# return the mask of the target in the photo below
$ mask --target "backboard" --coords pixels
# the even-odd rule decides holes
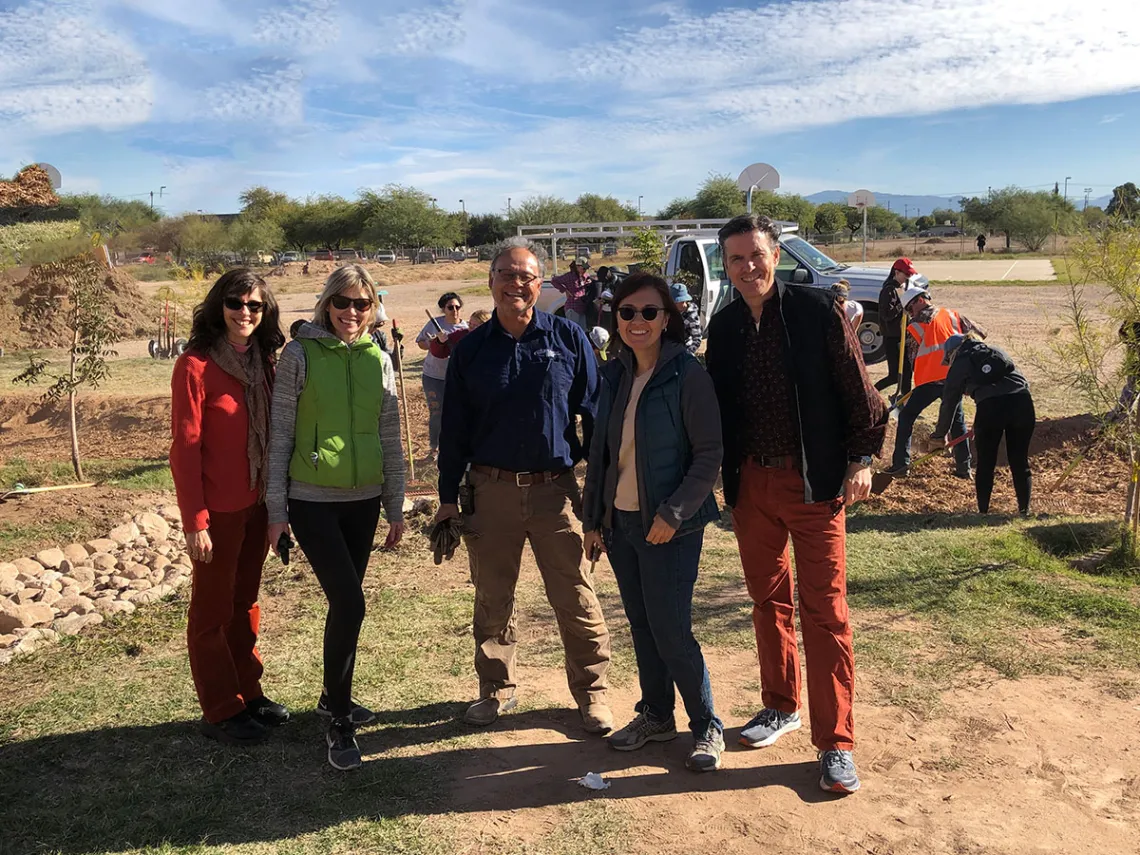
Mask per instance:
[[[755,163],[744,169],[737,181],[738,188],[743,192],[747,192],[753,188],[760,190],[774,191],[780,188],[780,177],[778,171],[771,165],[764,163]]]
[[[871,207],[875,206],[875,198],[873,193],[868,190],[857,190],[849,195],[847,204],[852,207],[861,208]]]
[[[61,175],[58,169],[49,163],[38,163],[37,165],[46,172],[49,177],[53,190],[58,190],[61,186]]]

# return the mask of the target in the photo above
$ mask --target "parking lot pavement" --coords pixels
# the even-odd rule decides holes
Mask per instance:
[[[1038,258],[1015,260],[1007,258],[988,260],[929,261],[919,258],[914,261],[919,272],[932,281],[995,281],[1010,280],[1033,281],[1056,281],[1056,275],[1050,259]],[[890,269],[891,261],[871,261],[866,266]]]

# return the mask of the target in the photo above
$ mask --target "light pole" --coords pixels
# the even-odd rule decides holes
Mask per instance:
[[[1084,206],[1082,210],[1086,210],[1088,206],[1089,200],[1090,195],[1093,190],[1093,187],[1086,187],[1084,190],[1085,199],[1084,197]]]
[[[431,200],[433,207],[433,209],[437,207],[437,198],[433,197],[432,196]]]
[[[467,218],[464,199],[460,199],[461,209],[462,209],[463,229],[463,243],[464,247],[468,247],[468,241]]]
[[[507,197],[507,198],[508,220],[511,216],[511,197]]]
[[[1071,179],[1071,176],[1066,176],[1064,180],[1064,193],[1063,198],[1067,203],[1067,187],[1068,183]]]
[[[639,194],[638,199],[638,217],[640,221],[643,217],[642,212],[642,202],[643,196]]]
[[[463,199],[459,199],[460,202],[463,215],[466,216],[465,203]]]

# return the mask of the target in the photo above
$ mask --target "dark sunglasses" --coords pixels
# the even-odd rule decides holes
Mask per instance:
[[[447,304],[444,308],[449,311],[457,311],[461,310],[462,306],[457,304]]]
[[[339,294],[331,297],[331,304],[338,310],[346,310],[351,306],[361,313],[366,312],[372,305],[372,300],[365,298],[360,298],[354,299]]]
[[[640,310],[628,305],[623,305],[617,311],[620,318],[624,321],[630,322],[639,314],[645,321],[651,321],[655,320],[660,312],[664,311],[661,307],[649,306],[644,307]]]
[[[265,306],[265,302],[253,301],[244,301],[236,297],[226,297],[223,301],[226,308],[232,311],[238,312],[245,308],[247,308],[251,314],[260,314],[263,310]]]

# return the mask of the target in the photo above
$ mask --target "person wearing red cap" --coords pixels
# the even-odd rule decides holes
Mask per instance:
[[[901,257],[895,261],[881,289],[878,304],[879,321],[884,340],[888,374],[874,385],[879,392],[898,384],[898,395],[906,394],[911,389],[913,367],[909,360],[904,360],[901,383],[900,378],[900,356],[901,344],[904,333],[903,308],[900,299],[900,292],[910,278],[919,273],[909,258]]]

